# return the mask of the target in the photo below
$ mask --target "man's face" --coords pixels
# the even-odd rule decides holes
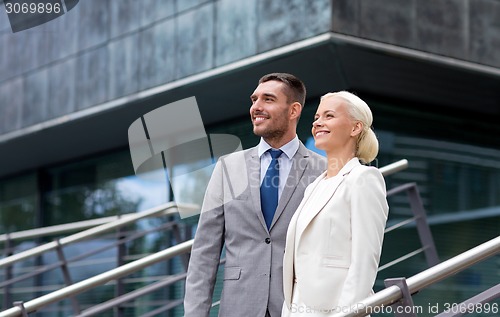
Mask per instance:
[[[290,129],[294,129],[290,122],[290,105],[284,92],[286,87],[284,83],[272,80],[259,84],[251,96],[252,105],[250,109],[250,113],[253,126],[253,131],[256,135],[264,138],[265,139],[278,139],[290,131]]]

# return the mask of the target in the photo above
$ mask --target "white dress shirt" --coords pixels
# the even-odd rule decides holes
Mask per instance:
[[[278,158],[279,168],[279,177],[280,177],[278,193],[278,200],[280,199],[288,177],[289,173],[291,169],[292,161],[293,156],[295,155],[299,147],[300,143],[297,134],[291,141],[279,148],[284,153]],[[272,148],[262,137],[258,146],[258,154],[260,158],[260,183],[264,179],[266,172],[270,164],[272,159],[271,154],[267,151]]]

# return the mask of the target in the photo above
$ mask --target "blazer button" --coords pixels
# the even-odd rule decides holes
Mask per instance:
[[[265,241],[266,244],[270,244],[271,243],[271,239],[270,238],[266,238]]]

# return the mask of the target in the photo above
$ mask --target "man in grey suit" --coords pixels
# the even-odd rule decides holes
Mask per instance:
[[[261,137],[260,143],[255,147],[223,157],[217,162],[206,192],[189,264],[184,301],[185,317],[208,317],[221,253],[224,245],[226,249],[226,260],[222,295],[220,303],[219,317],[280,317],[283,301],[283,290],[282,271],[286,232],[291,218],[302,199],[306,187],[327,168],[323,157],[306,149],[296,136],[296,128],[305,100],[305,86],[296,76],[284,73],[272,73],[262,77],[251,97],[252,104],[250,111],[254,134]],[[269,195],[262,191],[272,165],[278,165],[276,173],[270,182],[274,184],[277,193],[276,206],[269,208],[273,203],[260,201]],[[271,154],[270,149],[281,150],[278,155]]]

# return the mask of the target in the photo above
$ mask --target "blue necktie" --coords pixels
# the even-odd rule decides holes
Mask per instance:
[[[260,188],[261,198],[261,207],[268,230],[269,229],[273,219],[278,203],[279,175],[279,167],[278,158],[283,152],[280,150],[271,149],[267,151],[271,154],[272,158],[271,162],[267,170],[263,180]]]

